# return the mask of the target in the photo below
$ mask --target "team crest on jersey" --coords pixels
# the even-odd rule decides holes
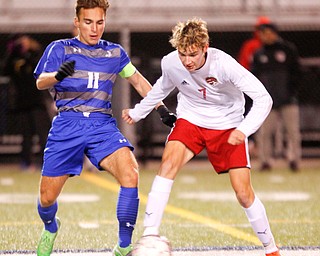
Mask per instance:
[[[208,77],[205,79],[208,84],[213,85],[216,83],[217,83],[217,79],[214,77]]]

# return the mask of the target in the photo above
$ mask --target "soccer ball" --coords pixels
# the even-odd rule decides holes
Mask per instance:
[[[147,235],[149,236],[145,236],[141,237],[133,247],[132,256],[151,256],[149,255],[156,256],[171,256],[172,254],[171,244],[167,238],[163,236],[151,235]]]

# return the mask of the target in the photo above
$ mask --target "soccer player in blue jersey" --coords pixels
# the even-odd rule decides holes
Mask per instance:
[[[44,153],[44,162],[40,182],[38,206],[38,212],[44,224],[44,228],[37,249],[37,255],[43,256],[50,255],[60,226],[60,221],[56,216],[58,207],[57,199],[65,183],[69,177],[81,174],[84,153],[98,169],[107,171],[112,174],[121,186],[117,206],[117,217],[119,224],[119,240],[113,251],[113,255],[120,256],[130,255],[132,248],[131,242],[132,234],[136,221],[139,203],[138,194],[138,164],[132,152],[133,148],[129,141],[121,134],[112,115],[111,103],[112,91],[117,74],[128,80],[143,98],[152,87],[149,83],[134,67],[124,49],[118,44],[112,43],[101,39],[105,26],[106,12],[109,7],[108,0],[78,0],[75,6],[76,16],[73,23],[80,33],[74,38],[55,41],[49,44],[37,66],[34,73],[37,80],[37,87],[41,90],[48,89],[54,98],[59,113],[54,119],[48,136],[47,143]],[[160,102],[157,106],[157,110],[165,124],[172,126],[175,121],[175,116]]]

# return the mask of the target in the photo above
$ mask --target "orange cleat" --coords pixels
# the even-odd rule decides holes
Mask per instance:
[[[280,251],[279,253],[279,249],[278,251],[266,254],[266,256],[281,256]]]

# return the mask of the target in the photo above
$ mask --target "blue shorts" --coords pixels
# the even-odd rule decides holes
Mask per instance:
[[[85,117],[83,113],[79,112],[61,112],[53,121],[48,137],[46,147],[44,151],[44,161],[42,171],[42,175],[52,177],[66,175],[80,175],[83,167],[83,159],[85,154],[97,168],[101,170],[100,163],[104,158],[122,147],[128,147],[133,151],[133,147],[129,141],[124,137],[117,127],[116,120],[110,115],[98,113],[90,113],[89,117]]]

